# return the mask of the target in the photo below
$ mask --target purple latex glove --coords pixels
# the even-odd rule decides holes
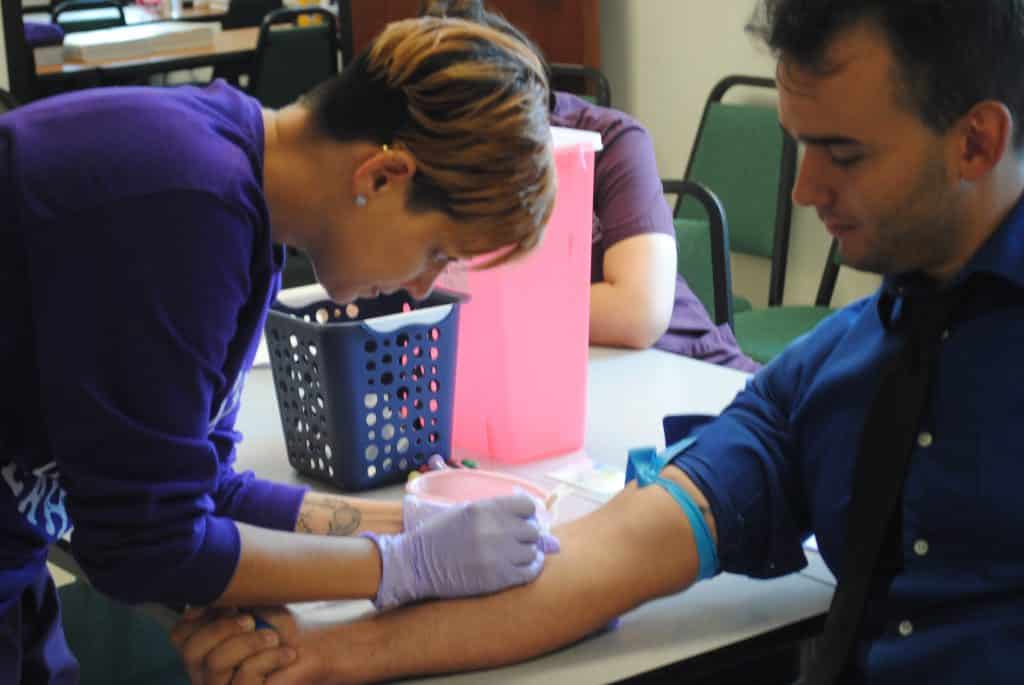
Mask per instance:
[[[363,534],[377,543],[382,559],[382,578],[374,603],[377,608],[384,609],[427,598],[448,598],[484,594],[532,581],[541,572],[546,554],[556,553],[559,548],[557,538],[541,531],[535,517],[535,502],[526,496],[516,495],[479,501],[453,507],[432,517],[414,530],[396,535]]]

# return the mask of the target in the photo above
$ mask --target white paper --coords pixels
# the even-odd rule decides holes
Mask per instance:
[[[90,31],[73,32],[65,36],[63,50],[65,61],[94,61],[137,58],[158,52],[212,46],[221,26],[217,23],[179,22],[170,21],[130,25]]]
[[[572,487],[577,493],[601,503],[607,502],[624,488],[625,473],[623,469],[617,467],[590,462],[582,464],[572,464],[545,474],[549,478]]]

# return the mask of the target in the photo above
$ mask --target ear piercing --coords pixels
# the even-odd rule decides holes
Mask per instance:
[[[357,194],[354,199],[355,205],[360,208],[366,207],[368,202],[367,196],[363,194]],[[382,151],[386,153],[390,151],[390,148],[388,144],[382,144]]]

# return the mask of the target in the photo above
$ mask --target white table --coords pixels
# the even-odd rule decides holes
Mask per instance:
[[[712,668],[715,659],[726,661],[739,658],[745,648],[761,648],[776,638],[797,639],[819,624],[833,594],[819,560],[812,559],[812,572],[763,581],[727,574],[699,584],[683,593],[647,604],[623,616],[619,629],[586,640],[549,655],[507,668],[424,680],[433,683],[606,683],[685,661],[696,670]],[[586,438],[583,452],[512,469],[549,487],[554,485],[542,475],[565,463],[587,459],[624,468],[627,448],[643,444],[663,446],[661,418],[668,413],[718,413],[745,383],[746,374],[653,350],[638,352],[592,348],[590,355]],[[249,376],[237,425],[246,437],[238,449],[238,469],[251,468],[261,477],[326,489],[325,485],[301,477],[288,465],[270,370],[257,367]],[[595,507],[592,501],[570,495],[563,502],[560,515],[572,517]],[[365,602],[336,603],[331,609],[339,615],[362,614],[370,605]],[[402,489],[393,487],[358,494],[378,498],[399,498]]]

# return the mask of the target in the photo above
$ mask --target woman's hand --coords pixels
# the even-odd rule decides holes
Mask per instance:
[[[543,567],[545,555],[558,552],[558,540],[543,530],[536,516],[538,504],[527,495],[513,495],[453,506],[428,518],[420,525],[397,536],[371,536],[380,550],[382,565],[381,581],[375,603],[378,608],[390,608],[413,601],[431,598],[447,598],[486,594],[534,580]]]

